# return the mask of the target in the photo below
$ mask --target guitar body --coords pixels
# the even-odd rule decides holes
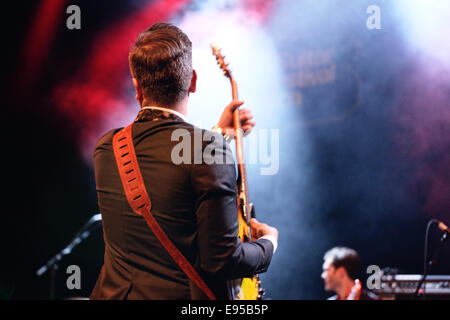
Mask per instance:
[[[234,298],[237,300],[258,300],[262,299],[263,291],[260,287],[261,282],[260,281],[258,275],[256,275],[250,278],[244,278],[240,279],[239,290]],[[243,212],[240,208],[238,205],[238,213],[239,231],[238,235],[242,242],[249,241],[250,237],[249,233],[250,231],[249,227],[243,216]]]

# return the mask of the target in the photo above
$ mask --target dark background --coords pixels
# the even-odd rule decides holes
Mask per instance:
[[[373,2],[364,2],[335,11],[336,1],[323,1],[331,7],[327,13],[308,1],[282,3],[264,26],[280,54],[299,55],[303,49],[332,48],[337,71],[335,83],[318,87],[300,88],[285,82],[290,94],[301,91],[302,105],[290,104],[272,113],[272,127],[280,129],[280,170],[275,176],[259,176],[257,168],[249,167],[251,195],[260,219],[276,226],[280,232],[279,247],[268,273],[261,276],[269,297],[276,299],[322,299],[332,295],[325,292],[320,277],[323,253],[335,245],[349,246],[359,251],[365,266],[398,267],[401,273],[422,273],[425,228],[428,219],[437,218],[449,222],[449,152],[450,148],[449,113],[450,80],[444,75],[437,79],[423,72],[423,61],[408,49],[386,2],[378,1],[383,10],[383,29],[370,32],[364,26],[366,17],[365,8]],[[0,294],[5,299],[48,299],[50,275],[36,277],[36,270],[66,245],[89,218],[98,212],[93,169],[80,152],[80,133],[84,122],[64,116],[52,96],[53,89],[82,69],[97,34],[115,21],[139,9],[145,1],[72,1],[83,9],[82,30],[67,31],[64,12],[57,23],[58,30],[36,78],[29,84],[23,58],[24,43],[39,2],[15,1],[2,9],[2,82],[3,156],[4,206],[2,212]],[[100,228],[61,262],[56,281],[58,298],[89,295],[102,264],[104,246]],[[82,273],[82,290],[66,290],[66,267],[72,264],[80,265]],[[448,243],[432,274],[450,274],[450,247]],[[431,249],[436,248],[439,232],[432,228]],[[360,15],[347,24],[349,11],[359,9]],[[284,64],[283,71],[289,74],[291,66]],[[413,128],[424,128],[418,135]]]

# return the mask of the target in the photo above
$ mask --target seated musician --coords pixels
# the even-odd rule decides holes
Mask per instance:
[[[324,257],[323,270],[321,276],[324,281],[326,291],[332,291],[336,293],[335,295],[329,298],[329,300],[379,300],[378,296],[362,288],[362,284],[358,278],[361,271],[361,261],[357,252],[352,249],[344,247],[334,247],[325,253]]]

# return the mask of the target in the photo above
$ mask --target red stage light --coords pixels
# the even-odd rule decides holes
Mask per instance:
[[[33,21],[30,26],[23,51],[22,69],[20,75],[21,86],[27,85],[33,82],[36,78],[42,66],[43,62],[49,51],[57,30],[58,21],[64,19],[63,10],[66,0],[42,0],[38,7],[38,9]]]
[[[156,22],[169,20],[175,12],[183,8],[187,0],[161,0],[152,3],[132,15],[127,17],[118,23],[111,23],[111,26],[99,34],[96,38],[93,48],[82,69],[76,76],[61,86],[55,89],[53,96],[54,101],[64,116],[70,118],[70,122],[79,129],[79,139],[82,143],[83,154],[87,160],[92,158],[93,145],[100,135],[111,126],[117,126],[124,123],[111,123],[111,113],[119,116],[127,114],[127,104],[129,99],[121,94],[126,87],[127,83],[131,83],[131,78],[128,74],[128,53],[138,34]],[[136,101],[136,113],[139,108]]]

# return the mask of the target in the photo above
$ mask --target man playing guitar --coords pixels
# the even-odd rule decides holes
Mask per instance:
[[[105,246],[105,260],[90,299],[236,299],[230,291],[230,283],[233,279],[249,277],[267,271],[277,244],[278,230],[254,219],[246,221],[251,230],[251,240],[243,242],[239,237],[235,165],[212,163],[203,158],[200,164],[189,158],[187,163],[175,164],[171,158],[173,149],[180,142],[172,140],[174,132],[185,132],[182,137],[194,142],[197,133],[213,138],[201,143],[201,151],[212,146],[216,153],[230,154],[231,150],[222,135],[194,127],[185,120],[189,95],[196,91],[197,74],[192,68],[191,41],[179,28],[167,23],[157,23],[140,34],[129,56],[130,67],[137,98],[141,108],[133,124],[124,129],[114,129],[105,134],[97,143],[94,154],[96,184],[99,207],[102,215]],[[216,128],[222,134],[235,127],[233,117],[238,110],[240,125],[244,131],[250,132],[255,124],[250,111],[238,109],[242,102],[234,100],[225,109]],[[141,200],[141,195],[130,199],[130,190],[138,188],[146,191],[145,196],[149,198],[136,208],[131,202]],[[152,218],[168,239],[166,244],[150,227]],[[192,267],[195,278],[184,271]],[[143,208],[149,208],[143,214],[135,212]],[[130,179],[126,179],[126,174],[135,175]],[[125,162],[122,168],[121,159],[129,159]],[[128,165],[135,169],[123,170]]]

